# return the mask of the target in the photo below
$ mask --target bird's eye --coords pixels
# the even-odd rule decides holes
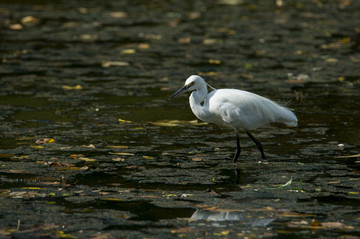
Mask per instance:
[[[189,85],[190,87],[194,85],[195,83],[196,82],[193,82],[189,83]]]

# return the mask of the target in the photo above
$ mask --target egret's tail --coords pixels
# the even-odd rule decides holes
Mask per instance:
[[[288,109],[284,107],[282,107],[283,109],[283,114],[282,112],[280,121],[281,122],[289,126],[293,126],[293,127],[297,126],[298,122],[298,120],[296,116],[293,112]]]

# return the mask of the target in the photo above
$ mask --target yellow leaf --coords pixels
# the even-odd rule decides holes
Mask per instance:
[[[198,72],[198,75],[205,75],[210,76],[214,76],[218,73],[214,72]]]
[[[9,27],[10,30],[23,30],[23,26],[20,24],[11,24]]]
[[[123,18],[127,17],[127,13],[125,12],[120,11],[118,12],[111,12],[110,15],[111,17],[116,18]]]
[[[22,187],[22,189],[26,189],[35,190],[43,189],[39,187]]]
[[[334,63],[338,62],[338,59],[334,58],[330,58],[326,59],[326,62],[330,63]]]
[[[70,167],[62,167],[57,169],[62,170],[69,170],[80,171],[84,171],[89,169],[89,168],[88,166],[78,167],[72,166],[68,166]]]
[[[121,145],[114,145],[112,146],[105,146],[105,148],[109,148],[120,149],[125,149],[129,148],[129,146]]]
[[[83,157],[85,155],[81,154],[73,154],[69,156],[73,158]]]
[[[44,149],[44,146],[31,146],[31,148],[38,149]]]
[[[344,156],[336,156],[333,158],[347,158],[360,157],[360,152],[359,154]]]
[[[134,49],[125,49],[120,52],[123,54],[132,54],[136,53],[136,50]]]
[[[360,192],[349,192],[349,194],[356,195],[360,194],[358,193]]]
[[[90,148],[94,148],[96,147],[92,144],[88,144],[90,145],[81,145],[80,147]]]
[[[346,38],[341,39],[341,43],[345,44],[350,43],[350,38],[348,37],[344,37]]]
[[[113,158],[112,160],[116,162],[123,162],[126,160],[123,158]]]
[[[292,181],[292,177],[288,182],[280,186],[281,187],[285,187],[291,185]]]
[[[174,194],[166,194],[162,196],[166,197],[176,197],[178,195]]]
[[[140,43],[138,47],[141,49],[149,49],[150,47],[150,45],[145,43],[141,43],[141,45]]]
[[[179,125],[179,124],[168,122],[163,122],[157,121],[159,122],[151,122],[149,123],[156,126],[167,127],[174,127]]]
[[[110,154],[118,155],[129,156],[133,156],[136,154],[124,152],[110,152]]]
[[[339,78],[338,76],[338,81],[340,82],[344,82],[345,78],[344,76],[340,76]]]
[[[208,45],[218,43],[222,41],[220,39],[208,38],[203,40],[203,44]]]
[[[130,121],[119,118],[118,121],[122,123],[132,123],[132,121]]]
[[[150,159],[154,159],[154,157],[150,156],[149,156],[144,155],[143,158]]]
[[[107,67],[116,66],[129,66],[129,63],[128,62],[112,61],[103,61],[102,63],[102,67],[107,68]]]
[[[96,160],[97,159],[93,159],[84,157],[79,157],[79,159],[87,162],[95,162]]]
[[[209,64],[221,64],[221,61],[219,60],[214,59],[210,59],[208,60]]]
[[[72,86],[64,85],[61,87],[66,90],[81,90],[84,88],[80,85]]]
[[[196,125],[196,126],[208,124],[204,122],[200,122],[196,120],[190,121],[172,120],[158,120],[160,121],[152,122],[148,122],[151,124],[156,126],[167,127],[173,127],[181,125],[189,124]]]
[[[39,19],[36,18],[32,16],[27,16],[23,18],[22,17],[21,22],[24,24],[30,23],[34,24],[39,22]]]
[[[124,201],[122,199],[114,198],[104,198],[100,200],[111,201]]]

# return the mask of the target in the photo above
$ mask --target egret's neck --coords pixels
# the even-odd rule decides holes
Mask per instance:
[[[203,120],[205,112],[205,110],[201,103],[205,101],[208,94],[208,91],[206,85],[203,87],[191,93],[191,94],[189,98],[190,106],[193,112],[199,119]]]

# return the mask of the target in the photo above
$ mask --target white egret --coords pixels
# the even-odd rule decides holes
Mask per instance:
[[[241,152],[239,136],[240,131],[245,131],[250,138],[254,141],[258,148],[264,160],[265,156],[261,143],[248,131],[270,123],[276,122],[280,122],[290,126],[296,126],[298,120],[294,113],[288,109],[266,98],[250,92],[234,89],[216,89],[207,84],[203,78],[197,75],[192,75],[186,80],[185,85],[175,92],[169,99],[171,99],[184,92],[192,92],[189,98],[190,106],[192,111],[196,117],[203,121],[234,129],[237,137],[236,141],[237,147],[233,161],[236,162]],[[209,94],[207,86],[213,89]]]

